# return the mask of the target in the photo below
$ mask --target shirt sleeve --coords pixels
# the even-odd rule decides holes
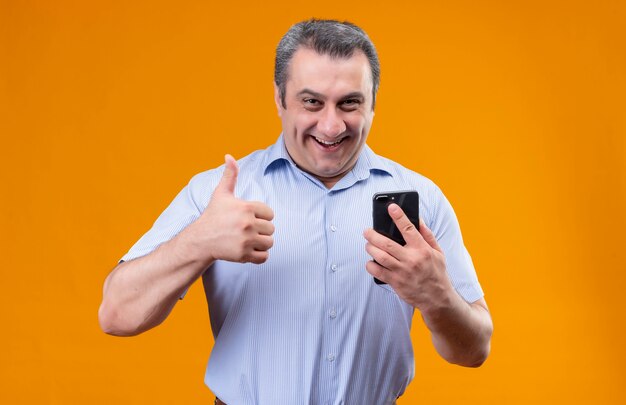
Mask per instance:
[[[204,210],[209,201],[213,191],[217,183],[215,180],[214,171],[208,171],[199,174],[193,177],[187,186],[184,187],[165,210],[157,219],[149,231],[142,236],[120,260],[120,262],[129,261],[146,255],[152,252],[162,244],[170,240],[198,218]],[[181,294],[180,299],[185,297],[187,289]]]
[[[170,240],[198,218],[208,203],[213,189],[210,179],[209,172],[205,172],[193,177],[188,185],[183,188],[170,204],[157,219],[149,231],[144,234],[119,261],[129,261],[146,255],[152,252],[162,244]]]
[[[437,188],[434,196],[436,209],[432,213],[428,226],[434,234],[445,255],[448,275],[454,288],[467,302],[471,303],[485,296],[479,283],[472,260],[464,244],[459,224],[455,213],[451,205],[439,188]]]

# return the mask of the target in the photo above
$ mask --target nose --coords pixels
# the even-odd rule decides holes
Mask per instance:
[[[346,125],[343,119],[339,113],[333,108],[326,108],[321,112],[321,116],[318,122],[318,129],[321,134],[329,138],[334,138],[340,135],[346,131]]]

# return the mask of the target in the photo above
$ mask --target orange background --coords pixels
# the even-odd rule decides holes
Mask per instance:
[[[209,404],[213,397],[201,380],[212,343],[205,300],[198,282],[161,327],[131,339],[104,336],[96,323],[102,283],[109,271],[195,173],[220,165],[226,152],[239,157],[273,142],[281,130],[272,99],[273,55],[278,40],[291,24],[311,16],[352,20],[368,31],[381,54],[382,82],[369,144],[377,151],[435,180],[454,205],[495,321],[491,358],[478,370],[449,366],[436,355],[419,316],[415,316],[416,377],[399,404],[482,404],[625,403],[625,328],[626,126],[626,4],[622,1],[447,1],[436,5],[423,1],[297,2],[107,1],[0,1],[0,164],[2,257],[0,307],[0,403],[5,404]]]

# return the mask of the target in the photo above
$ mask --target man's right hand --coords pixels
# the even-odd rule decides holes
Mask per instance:
[[[262,202],[246,201],[235,197],[234,192],[238,174],[238,165],[232,156],[225,155],[225,169],[221,179],[217,186],[207,207],[198,219],[188,227],[185,237],[189,242],[190,254],[208,264],[216,260],[224,260],[234,262],[250,262],[258,264],[265,262],[269,256],[268,250],[272,247],[274,227],[271,221],[274,216],[272,209]]]
[[[118,264],[105,280],[102,303],[99,310],[99,321],[102,329],[107,333],[119,336],[129,336],[139,334],[160,324],[169,314],[183,292],[216,260],[239,262],[264,263],[268,258],[268,251],[273,243],[273,212],[268,206],[260,202],[250,202],[235,198],[234,193],[239,168],[231,155],[225,157],[225,171],[208,205],[199,218],[175,237],[149,254],[131,261]]]

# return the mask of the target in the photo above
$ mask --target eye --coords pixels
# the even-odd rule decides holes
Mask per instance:
[[[347,99],[342,102],[342,108],[346,110],[354,110],[358,108],[362,102],[358,99]]]
[[[310,109],[317,109],[321,107],[322,105],[321,101],[318,100],[313,98],[306,98],[302,100],[303,103],[305,108]]]

